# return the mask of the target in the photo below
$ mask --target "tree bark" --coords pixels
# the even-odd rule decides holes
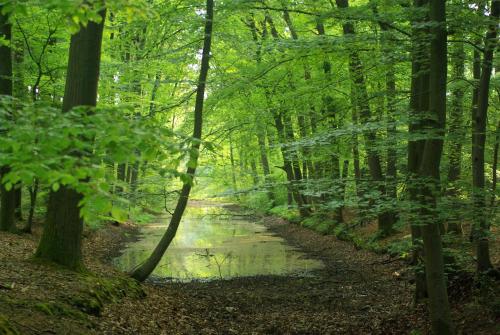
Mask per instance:
[[[269,162],[268,158],[265,137],[265,130],[257,134],[257,138],[259,147],[260,159],[264,175],[265,187],[267,191],[268,197],[271,203],[271,207],[275,207],[275,200],[276,198],[273,191],[272,187],[272,182],[271,178]]]
[[[349,49],[349,72],[354,86],[355,100],[360,112],[360,118],[363,123],[370,122],[372,118],[367,89],[364,74],[364,67],[357,51],[353,49]],[[377,184],[377,187],[382,197],[386,195],[386,189],[384,183],[384,175],[382,169],[380,157],[375,148],[377,141],[377,137],[375,132],[367,129],[364,133],[365,143],[367,154],[367,160],[372,181]],[[383,210],[378,216],[379,231],[382,236],[390,234],[393,230],[393,226],[397,220],[396,212],[392,210]],[[352,22],[345,22],[343,25],[343,32],[345,37],[351,37],[355,35],[355,30]],[[348,0],[336,0],[337,7],[342,10],[348,9],[349,5]]]
[[[421,139],[421,133],[423,129],[423,118],[429,106],[429,66],[428,31],[422,23],[429,18],[427,12],[424,16],[414,18],[412,24],[412,72],[409,123],[408,159],[407,164],[408,168],[408,196],[410,203],[410,209],[409,216],[412,238],[413,249],[412,262],[415,267],[415,280],[416,284],[415,293],[415,301],[419,302],[427,297],[427,289],[426,285],[425,272],[421,270],[419,265],[423,258],[423,253],[422,234],[421,227],[418,223],[418,216],[419,214],[418,205],[420,190],[420,185],[418,179],[419,168],[421,164],[424,148],[425,140]],[[428,0],[414,0],[414,6],[420,9],[425,8],[429,2]]]
[[[56,191],[52,191],[49,196],[45,227],[36,253],[36,257],[57,263],[74,270],[79,270],[83,268],[81,250],[81,241],[83,226],[83,221],[80,215],[80,203],[82,196],[78,191],[63,185]],[[80,31],[71,37],[68,66],[63,107],[63,112],[67,112],[77,106],[86,106],[90,108],[96,106],[101,54],[101,48],[105,16],[105,9],[99,13],[101,19],[101,23],[90,22],[84,27],[80,27]]]
[[[452,95],[450,118],[450,124],[448,133],[449,151],[449,160],[447,182],[447,195],[451,197],[451,201],[455,202],[458,195],[458,187],[457,183],[460,179],[462,158],[462,144],[464,139],[463,122],[463,109],[464,89],[460,86],[465,78],[465,51],[463,43],[456,41],[454,48],[451,53],[452,65],[452,79],[459,82],[459,86],[453,90]],[[462,233],[460,222],[461,216],[453,211],[448,218],[448,224],[447,231],[453,233],[461,235]]]
[[[281,145],[281,151],[283,155],[284,163],[284,169],[286,173],[294,199],[297,204],[301,218],[305,218],[309,217],[311,213],[307,203],[307,200],[301,192],[302,173],[300,166],[297,150],[293,149],[288,150]],[[285,112],[273,110],[273,116],[275,121],[275,125],[282,143],[283,144],[294,142],[294,137],[293,124],[290,115]],[[266,15],[266,21],[269,25],[271,30],[271,36],[276,40],[280,39],[279,35],[272,19],[269,15]],[[271,100],[268,93],[266,93],[269,104]]]
[[[16,231],[15,221],[16,199],[16,190],[13,186],[8,190],[2,180],[0,184],[0,231]],[[12,80],[13,74],[12,51],[10,44],[1,43],[0,46],[0,96],[12,97],[13,91],[13,84]],[[8,43],[12,43],[12,26],[9,20],[9,14],[3,14],[4,5],[0,5],[0,34]],[[10,167],[4,166],[0,168],[0,178],[3,178],[6,174],[10,172]],[[8,136],[8,130],[1,129],[2,136]]]
[[[430,0],[429,21],[431,27],[429,95],[429,111],[426,122],[428,126],[426,135],[429,136],[426,140],[419,172],[423,187],[420,197],[422,204],[421,212],[425,267],[431,324],[433,333],[443,335],[454,334],[454,327],[452,323],[444,269],[443,253],[437,206],[437,202],[440,191],[440,164],[443,147],[446,118],[447,55],[446,6],[445,0]]]
[[[197,90],[194,114],[195,119],[194,122],[192,153],[191,159],[192,163],[187,169],[187,175],[194,179],[197,165],[202,133],[204,97],[209,68],[210,53],[212,41],[214,0],[207,0],[207,5],[204,36],[204,42],[200,73]],[[139,281],[144,281],[154,270],[168,248],[176,234],[179,225],[188,202],[189,197],[192,186],[192,182],[184,182],[179,198],[167,230],[151,255],[144,263],[131,272],[131,276]]]
[[[486,211],[485,166],[485,154],[486,132],[488,106],[491,74],[493,66],[493,61],[494,51],[497,45],[497,40],[498,20],[500,13],[500,0],[492,0],[491,5],[491,21],[485,40],[485,48],[479,85],[478,98],[478,102],[476,112],[473,116],[473,142],[472,153],[473,187],[474,221],[476,232],[475,240],[476,244],[477,268],[478,273],[485,272],[493,268],[490,257],[488,232],[489,226]]]

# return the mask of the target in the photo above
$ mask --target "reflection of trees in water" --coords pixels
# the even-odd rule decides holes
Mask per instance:
[[[212,259],[215,263],[219,276],[220,279],[223,279],[222,271],[222,267],[226,261],[227,260],[232,258],[232,252],[230,251],[222,255],[224,256],[219,258],[216,254],[211,254],[209,249],[205,249],[205,253],[197,254],[199,257],[206,258],[209,262],[208,268],[209,266],[210,268],[212,261],[211,263]]]
[[[211,208],[208,216],[189,216],[185,222],[184,229],[179,231],[175,248],[167,252],[155,275],[182,279],[209,278],[223,278],[227,277],[293,273],[298,272],[304,272],[319,265],[316,261],[304,258],[302,253],[282,243],[281,239],[269,234],[267,230],[255,223],[241,220],[224,220],[218,220]],[[155,246],[150,242],[162,237],[158,233],[159,229],[143,229],[143,238],[139,241],[128,246],[124,253],[117,262],[122,267],[128,270],[146,259],[149,250]]]

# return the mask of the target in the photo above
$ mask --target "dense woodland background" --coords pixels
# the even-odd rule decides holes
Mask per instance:
[[[187,199],[192,184],[195,198],[228,198],[259,213],[274,214],[324,234],[331,234],[376,252],[387,252],[408,261],[417,302],[427,298],[434,334],[453,334],[447,291],[451,278],[473,277],[477,287],[493,288],[499,276],[498,217],[498,155],[500,139],[500,91],[498,50],[499,1],[388,0],[216,1],[213,22],[204,18],[213,11],[213,2],[173,0],[45,1],[0,1],[0,95],[0,163],[2,167],[0,230],[30,232],[34,221],[44,221],[44,232],[36,256],[75,269],[83,269],[80,246],[83,223],[94,230],[111,220],[117,224],[127,221],[146,222],[160,212],[173,212],[177,199]],[[178,202],[174,217],[183,211]],[[133,276],[144,281],[148,273]]]

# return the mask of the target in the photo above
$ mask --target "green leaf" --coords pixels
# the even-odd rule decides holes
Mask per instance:
[[[122,223],[127,221],[128,217],[128,212],[118,207],[113,207],[111,210],[111,216],[118,222]]]

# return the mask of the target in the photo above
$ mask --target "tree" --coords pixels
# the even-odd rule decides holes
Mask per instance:
[[[72,269],[77,270],[82,268],[81,244],[83,225],[83,220],[79,209],[82,195],[78,190],[62,185],[58,188],[54,187],[49,196],[46,221],[42,237],[36,252],[36,257],[57,263]],[[99,10],[100,22],[88,22],[86,26],[81,26],[79,31],[71,37],[64,99],[62,112],[68,112],[73,108],[82,106],[88,109],[88,113],[92,113],[92,107],[96,107],[101,53],[101,48],[105,16],[105,10]],[[77,156],[84,154],[75,151],[70,154]]]
[[[487,220],[485,178],[485,155],[486,133],[487,115],[489,102],[490,82],[493,65],[493,57],[497,44],[498,19],[500,14],[500,0],[492,0],[491,5],[491,23],[485,38],[485,47],[479,84],[478,93],[478,103],[473,116],[473,141],[472,152],[473,184],[474,222],[476,235],[477,269],[478,272],[485,272],[493,268],[490,258],[488,233],[489,227]]]
[[[447,57],[446,4],[445,0],[430,0],[429,18],[431,37],[430,49],[429,106],[428,114],[425,120],[426,128],[426,137],[422,158],[419,170],[419,175],[422,185],[420,197],[421,205],[422,234],[424,249],[425,266],[430,315],[433,333],[446,335],[454,333],[447,291],[440,229],[438,224],[439,220],[437,209],[437,202],[440,192],[440,164],[443,147],[446,118]]]
[[[360,118],[363,123],[367,123],[372,121],[372,116],[365,79],[364,67],[359,55],[355,49],[349,50],[349,71],[353,85],[354,100],[360,112]],[[384,177],[381,163],[381,159],[375,148],[377,139],[376,132],[370,130],[364,131],[365,144],[367,155],[367,159],[371,178],[378,188],[382,197],[386,192],[386,188],[384,184]],[[378,214],[379,230],[382,236],[390,234],[397,219],[396,213],[391,210],[385,210]],[[355,30],[352,22],[345,22],[343,25],[343,31],[345,38],[352,38],[355,34]],[[346,10],[349,6],[348,0],[336,0],[337,7],[341,9]]]
[[[11,42],[12,44],[12,24],[11,26],[9,15],[4,12],[4,5],[0,5],[0,34],[5,40],[5,42],[0,43],[0,95],[7,99],[12,99],[13,85],[12,79],[13,71]],[[16,191],[12,184],[8,185],[1,181],[0,192],[0,230],[5,231],[12,231],[16,230],[15,223],[16,195]],[[2,166],[0,169],[0,175],[2,178],[11,171],[9,166]],[[1,129],[2,136],[8,136],[8,129]],[[9,105],[11,104],[6,99],[5,103]]]
[[[207,0],[206,5],[206,11],[204,37],[204,42],[202,54],[201,65],[196,94],[196,100],[194,112],[194,126],[191,149],[191,156],[189,161],[186,175],[188,179],[184,181],[175,209],[173,213],[167,230],[155,249],[147,260],[141,265],[131,272],[131,277],[139,281],[144,281],[152,273],[159,262],[175,236],[188,201],[194,179],[199,157],[199,151],[201,144],[203,120],[203,111],[206,87],[209,69],[209,64],[211,53],[213,24],[214,10],[214,0]]]

